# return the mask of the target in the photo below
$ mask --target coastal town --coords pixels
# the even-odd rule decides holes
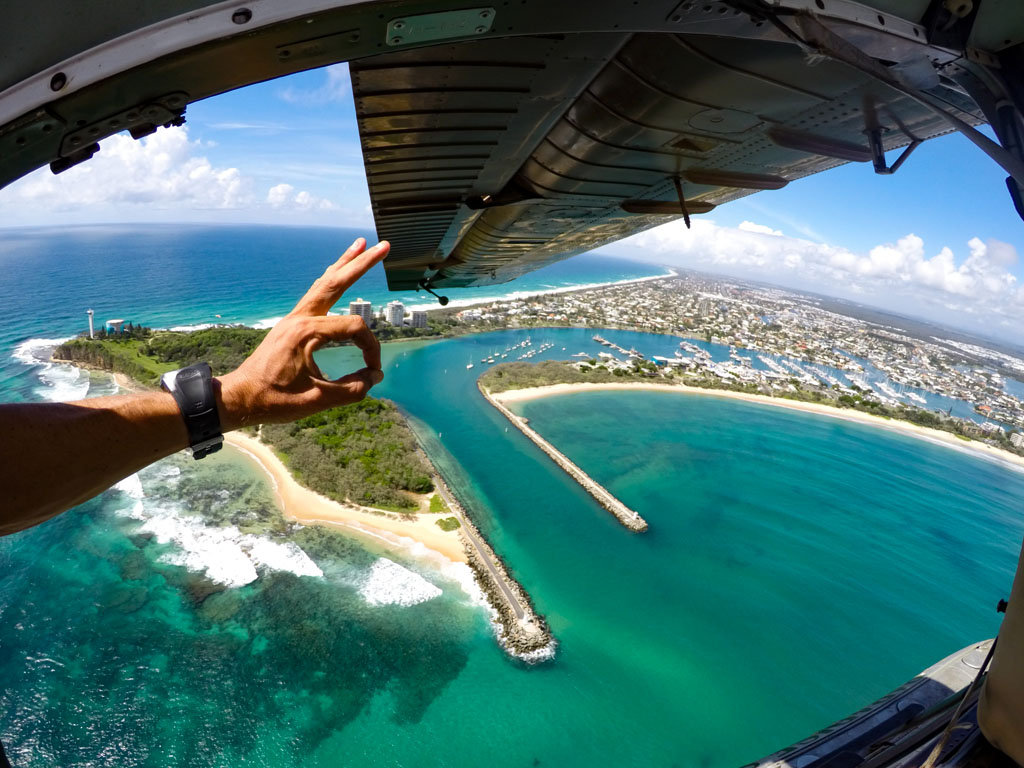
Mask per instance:
[[[963,339],[949,338],[939,329],[913,320],[898,328],[892,318],[866,319],[853,304],[846,307],[831,299],[695,273],[662,276],[574,291],[556,292],[465,307],[406,312],[400,303],[394,301],[375,314],[368,302],[353,303],[352,313],[361,315],[378,329],[396,326],[449,335],[510,328],[585,327],[596,329],[593,337],[608,348],[594,359],[579,352],[576,366],[598,365],[627,373],[643,365],[651,377],[694,376],[726,384],[749,385],[767,393],[816,392],[828,399],[851,398],[892,409],[904,407],[931,411],[943,418],[962,422],[962,433],[973,438],[992,438],[1024,449],[1024,358]],[[600,335],[602,329],[624,329],[679,336],[682,340],[674,356],[649,359],[634,350],[620,349]],[[708,345],[729,347],[729,360],[715,360]]]
[[[599,361],[610,370],[633,368],[639,356],[627,350],[614,350],[598,329],[626,329],[671,335],[730,347],[729,362],[715,362],[704,346],[684,340],[674,357],[653,360],[661,368],[704,373],[722,380],[751,383],[773,390],[800,386],[838,395],[855,395],[887,405],[927,406],[926,392],[972,404],[981,432],[1008,433],[1024,426],[1024,402],[1006,388],[1006,379],[1024,378],[1024,360],[1002,351],[938,336],[911,336],[906,330],[846,315],[822,306],[823,300],[803,294],[690,274],[477,306],[453,313],[461,325],[477,328],[572,326],[592,327],[609,348]]]

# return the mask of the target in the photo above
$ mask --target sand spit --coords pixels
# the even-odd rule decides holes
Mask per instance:
[[[305,524],[327,525],[351,531],[358,537],[371,539],[389,544],[394,548],[409,550],[411,544],[418,544],[451,562],[467,562],[467,556],[456,532],[445,532],[434,522],[439,515],[422,515],[412,518],[381,510],[340,503],[319,494],[301,485],[268,445],[251,436],[238,432],[225,434],[225,441],[254,460],[270,478],[285,518]]]
[[[1024,471],[1024,458],[981,442],[964,440],[950,433],[921,426],[907,422],[852,410],[770,396],[725,390],[708,389],[679,384],[632,383],[595,383],[559,384],[505,391],[488,395],[492,402],[505,403],[520,402],[537,398],[588,391],[658,391],[746,401],[826,416],[864,424],[910,435],[1001,463],[1018,471]]]

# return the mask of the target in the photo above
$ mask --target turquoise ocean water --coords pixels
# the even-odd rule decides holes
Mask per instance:
[[[954,450],[868,427],[774,408],[705,397],[655,393],[584,393],[516,405],[544,435],[651,522],[648,534],[630,535],[485,403],[474,388],[481,357],[525,338],[553,343],[548,359],[598,349],[589,330],[505,331],[453,340],[385,345],[386,380],[375,391],[406,409],[430,453],[548,619],[560,645],[553,660],[530,668],[505,656],[493,640],[486,614],[464,586],[464,574],[407,551],[396,552],[319,530],[282,525],[263,477],[229,450],[202,462],[172,456],[87,504],[29,532],[0,540],[0,734],[16,766],[477,766],[739,766],[822,727],[885,693],[944,655],[997,631],[996,600],[1007,595],[1024,527],[1024,474]],[[21,330],[4,329],[7,357],[28,339],[67,336],[79,308],[59,297],[89,279],[53,255],[53,271],[3,295],[4,306],[20,307]],[[73,387],[110,391],[106,376],[85,379],[12,359],[3,363],[5,397],[31,399]],[[238,318],[252,321],[283,313],[292,297],[278,297],[271,277],[257,289],[240,265],[233,279],[248,299]],[[145,306],[166,326],[205,322],[182,290]],[[610,330],[604,336],[650,354],[672,354],[674,339]],[[350,348],[321,354],[324,371],[338,375],[355,364]],[[641,276],[645,267],[618,263],[605,280]],[[135,267],[158,275],[140,249]],[[600,282],[600,265],[593,265],[581,282]]]

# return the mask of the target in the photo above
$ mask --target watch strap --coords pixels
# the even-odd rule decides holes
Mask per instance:
[[[219,450],[223,443],[223,438],[213,385],[212,371],[208,363],[203,362],[164,374],[161,378],[161,386],[173,396],[185,422],[191,451],[194,459],[200,459]]]

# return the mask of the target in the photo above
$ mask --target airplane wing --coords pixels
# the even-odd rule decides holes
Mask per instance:
[[[585,4],[530,1],[454,8],[437,0],[370,2],[310,0],[232,4],[171,0],[140,9],[87,0],[30,13],[15,0],[1,0],[0,42],[0,185],[46,163],[58,173],[95,155],[101,138],[126,129],[136,138],[183,121],[187,104],[246,84],[340,61],[349,61],[366,173],[378,235],[394,243],[385,265],[391,289],[458,287],[503,282],[540,267],[678,217],[688,219],[745,195],[774,189],[846,162],[865,163],[865,172],[894,173],[921,141],[958,129],[1007,170],[1012,203],[1024,211],[1024,16],[1010,0],[918,0],[914,2],[826,0],[594,0]],[[988,122],[996,139],[974,128]]]

